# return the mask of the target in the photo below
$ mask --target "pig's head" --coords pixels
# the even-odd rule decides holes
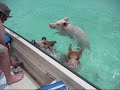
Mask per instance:
[[[48,50],[53,49],[51,48],[55,45],[56,41],[49,41],[45,38],[47,37],[41,37],[43,38],[39,41],[32,40],[31,43],[37,47],[39,48],[50,49]]]
[[[68,54],[67,64],[70,68],[74,68],[78,66],[80,64],[79,60],[82,55],[82,53],[84,49],[82,49],[78,51],[73,51],[71,45],[69,45]]]
[[[44,45],[44,48],[49,49],[50,49],[55,45],[56,41],[49,41],[45,38],[47,37],[43,37],[40,42]]]
[[[62,30],[66,27],[67,27],[69,23],[68,22],[69,18],[66,17],[54,23],[50,23],[49,26],[49,27],[53,29]]]

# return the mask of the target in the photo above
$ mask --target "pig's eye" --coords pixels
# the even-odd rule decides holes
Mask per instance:
[[[55,25],[60,25],[58,23]]]
[[[78,60],[79,60],[79,56],[78,58],[75,59]]]
[[[41,42],[45,45],[47,44],[45,42]]]

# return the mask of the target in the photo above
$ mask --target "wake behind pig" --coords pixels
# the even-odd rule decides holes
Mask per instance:
[[[87,35],[83,30],[76,26],[74,26],[70,24],[69,24],[68,20],[69,22],[69,18],[65,17],[67,18],[64,18],[54,23],[50,23],[49,26],[49,27],[53,29],[57,29],[59,31],[56,33],[60,34],[58,35],[67,36],[71,38],[71,40],[72,38],[74,42],[76,42],[78,47],[82,48],[86,48],[90,50],[90,45]]]

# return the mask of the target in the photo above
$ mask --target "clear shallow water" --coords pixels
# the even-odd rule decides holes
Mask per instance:
[[[62,36],[55,34],[56,30],[53,30],[49,28],[48,23],[53,22],[63,18],[67,16],[68,17],[70,18],[70,22],[74,25],[81,27],[84,31],[88,33],[89,39],[91,44],[92,52],[90,53],[86,50],[85,50],[81,59],[80,60],[80,67],[76,68],[75,71],[99,87],[103,89],[120,89],[120,47],[120,10],[120,5],[119,7],[120,1],[118,0],[60,0],[62,1],[54,0],[36,0],[36,3],[32,0],[0,0],[1,1],[5,2],[12,10],[11,15],[14,17],[10,19],[5,23],[6,26],[15,31],[27,39],[31,41],[33,39],[40,40],[42,36],[46,36],[49,40],[56,40],[57,44],[55,45],[55,49],[61,53],[67,54],[68,50],[68,46],[73,42],[68,37]],[[75,45],[74,47],[73,45],[74,49],[76,49]]]

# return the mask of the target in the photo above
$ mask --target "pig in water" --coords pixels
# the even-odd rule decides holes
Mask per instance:
[[[90,51],[90,43],[89,42],[86,34],[83,30],[76,26],[74,26],[68,23],[69,18],[65,17],[67,18],[64,18],[54,23],[51,23],[49,24],[50,28],[55,29],[59,30],[58,31],[58,35],[59,34],[63,36],[67,36],[71,38],[71,40],[72,38],[74,42],[77,42],[77,46],[81,48],[88,48]]]
[[[71,43],[69,46],[68,53],[68,57],[66,61],[68,66],[71,68],[75,68],[75,67],[79,66],[80,62],[79,60],[81,57],[84,49],[80,49],[79,51],[74,51],[72,48]]]

